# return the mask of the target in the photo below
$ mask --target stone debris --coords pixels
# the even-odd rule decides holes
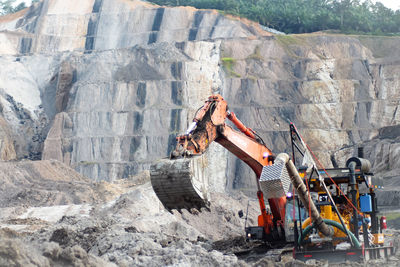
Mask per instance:
[[[229,197],[215,194],[216,205],[209,211],[195,212],[179,211],[168,212],[161,205],[152,189],[149,180],[141,185],[134,186],[126,180],[114,184],[113,188],[119,188],[112,201],[98,196],[105,192],[93,182],[80,176],[76,172],[60,163],[54,163],[57,168],[65,168],[64,171],[69,170],[70,175],[82,178],[71,182],[71,187],[61,187],[66,181],[53,179],[51,187],[42,188],[42,183],[48,180],[36,175],[35,183],[29,184],[33,198],[40,198],[46,192],[58,187],[67,200],[74,194],[74,190],[80,187],[82,192],[89,193],[86,197],[77,198],[61,206],[51,200],[44,206],[32,207],[27,198],[25,204],[22,199],[18,203],[11,198],[3,200],[0,221],[0,263],[9,266],[17,265],[52,266],[56,264],[94,266],[116,265],[120,266],[134,266],[186,265],[201,266],[210,265],[233,266],[242,264],[234,254],[224,254],[214,249],[212,244],[214,240],[233,237],[240,234],[243,229],[243,221],[239,220],[234,212],[238,207],[243,208],[247,203],[239,205],[241,199],[232,202]],[[35,162],[36,166],[55,167],[49,162]],[[23,169],[31,162],[16,166]],[[142,180],[140,177],[132,177],[132,181]],[[235,209],[229,211],[225,209],[227,205]],[[82,210],[83,202],[86,208]]]
[[[229,266],[326,266],[323,262],[298,262],[291,259],[291,250],[276,250],[257,242],[249,243],[244,240],[244,218],[239,218],[238,211],[243,210],[245,214],[248,206],[248,225],[255,225],[258,212],[258,202],[244,195],[236,193],[230,196],[225,193],[212,192],[211,196],[212,202],[209,210],[185,210],[168,212],[161,204],[152,189],[147,173],[117,181],[111,185],[105,186],[104,182],[97,183],[83,177],[61,163],[49,162],[34,162],[36,168],[48,168],[47,173],[53,168],[62,170],[61,174],[77,178],[76,182],[70,179],[70,187],[63,187],[65,181],[55,178],[50,180],[43,176],[27,175],[23,178],[36,182],[30,185],[33,198],[40,198],[44,193],[58,187],[59,193],[65,195],[66,201],[63,206],[49,198],[49,202],[35,207],[36,202],[16,202],[11,198],[3,200],[0,210],[0,266],[52,266],[56,265],[73,266]],[[400,231],[389,230],[396,248],[400,245]],[[32,166],[33,162],[25,162],[14,165],[16,172]],[[398,262],[399,253],[387,261],[389,267]],[[75,197],[73,201],[71,196],[79,187],[85,197]],[[51,187],[42,187],[45,181],[51,181]],[[378,266],[382,261],[377,261],[368,266]],[[106,192],[109,197],[99,197]],[[351,266],[362,266],[351,262]]]

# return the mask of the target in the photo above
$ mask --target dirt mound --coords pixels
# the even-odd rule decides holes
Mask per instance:
[[[214,217],[215,222],[222,212],[215,212],[213,207],[210,212],[191,214],[189,219],[183,220],[181,214],[177,212],[171,213],[165,210],[160,204],[151,187],[150,182],[136,187],[112,201],[91,206],[90,212],[86,214],[77,213],[72,216],[64,216],[52,224],[48,223],[42,213],[36,213],[37,218],[30,221],[18,219],[21,215],[14,215],[13,224],[15,230],[10,230],[10,225],[3,225],[2,234],[9,239],[20,240],[38,249],[33,251],[42,262],[45,267],[48,261],[50,265],[66,260],[67,255],[81,255],[76,259],[69,259],[74,264],[79,264],[81,259],[86,259],[85,265],[92,265],[88,260],[94,261],[98,259],[121,266],[149,266],[172,265],[211,266],[215,265],[226,266],[244,266],[245,262],[240,261],[233,253],[225,253],[215,250],[212,244],[216,240],[210,239],[211,233],[216,226],[209,225],[207,231],[205,225],[197,229],[189,223],[193,222],[196,215],[202,222],[207,223],[204,217]],[[227,237],[233,227],[228,220],[223,220],[219,225],[225,232]],[[33,222],[42,226],[39,230],[25,229],[19,229],[14,226],[22,226]],[[223,230],[217,231],[216,238],[223,234]],[[59,209],[59,206],[41,207]],[[59,255],[55,259],[52,255]],[[195,225],[201,225],[198,221]],[[70,204],[71,208],[76,205]],[[45,252],[50,250],[56,252]]]
[[[216,240],[224,240],[230,238],[243,236],[244,230],[245,218],[239,218],[238,213],[240,209],[246,213],[248,203],[249,203],[248,220],[248,224],[253,225],[257,225],[258,207],[258,202],[251,200],[242,194],[238,194],[237,196],[231,196],[221,193],[211,193],[211,203],[210,210],[202,209],[201,212],[194,210],[190,211],[186,210],[182,210],[180,212],[174,212],[174,214],[178,219],[182,220],[201,232],[201,233],[205,235],[207,239]]]
[[[240,266],[245,264],[232,253],[217,251],[212,244],[216,240],[243,234],[244,220],[238,218],[237,211],[246,207],[248,201],[244,197],[235,199],[219,194],[214,194],[215,205],[211,206],[210,211],[180,211],[169,212],[162,206],[151,187],[146,173],[124,180],[118,181],[114,184],[90,182],[59,162],[37,162],[12,163],[8,166],[2,165],[3,169],[17,168],[16,174],[7,173],[3,188],[14,193],[5,197],[1,193],[3,206],[0,210],[0,243],[16,248],[14,250],[0,255],[0,262],[6,265],[27,265],[51,266],[55,264],[68,265],[103,266],[107,263],[123,266],[145,266],[178,265],[207,266],[217,265],[226,266]],[[17,189],[34,191],[38,199],[11,197],[17,194]],[[39,202],[41,196],[63,194],[63,201],[50,198]],[[51,172],[60,172],[52,176]],[[104,197],[106,193],[113,197]],[[33,254],[29,258],[28,251]],[[10,261],[15,258],[15,263]]]
[[[120,187],[105,182],[97,183],[81,175],[69,167],[58,161],[47,160],[45,161],[0,162],[0,171],[2,174],[2,178],[0,182],[0,207],[9,207],[22,206],[29,207],[59,205],[90,203],[99,203],[110,199],[122,193]]]

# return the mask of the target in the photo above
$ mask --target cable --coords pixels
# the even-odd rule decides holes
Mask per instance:
[[[253,133],[259,140],[261,144],[268,148],[265,143],[264,140],[259,136],[261,135],[258,135],[254,130]]]
[[[195,116],[193,117],[196,117],[197,113],[202,109],[204,105],[197,109],[196,113],[195,111]]]

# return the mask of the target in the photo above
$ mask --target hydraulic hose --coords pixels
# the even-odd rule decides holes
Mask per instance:
[[[286,165],[287,169],[291,182],[293,186],[296,190],[298,194],[300,199],[305,207],[310,207],[310,216],[314,222],[318,230],[324,235],[329,237],[333,236],[334,232],[333,228],[326,225],[323,220],[318,211],[312,200],[309,199],[308,196],[309,193],[298,172],[292,161],[291,161],[286,153],[281,153],[276,157],[275,162],[280,161]]]
[[[333,220],[325,219],[323,219],[324,223],[328,225],[333,226],[337,228],[343,232],[349,234],[352,240],[354,245],[356,248],[360,248],[361,246],[361,245],[355,236],[351,231],[346,231],[341,224]],[[306,236],[310,233],[312,229],[316,227],[316,225],[314,224],[310,224],[302,231],[302,235],[300,236],[298,240],[298,244],[301,244]]]

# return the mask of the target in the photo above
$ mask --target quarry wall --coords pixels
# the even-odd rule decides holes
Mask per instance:
[[[396,187],[400,164],[400,37],[372,37],[319,34],[274,36],[253,22],[224,16],[215,11],[181,7],[161,7],[140,1],[116,0],[75,1],[45,0],[24,11],[0,18],[0,81],[0,102],[1,106],[0,129],[0,155],[2,160],[23,159],[56,159],[69,165],[82,174],[96,180],[113,180],[130,176],[147,169],[153,160],[167,156],[173,148],[175,136],[185,130],[197,109],[211,93],[218,92],[228,101],[230,107],[246,125],[257,131],[271,149],[277,153],[289,150],[288,121],[294,122],[304,138],[326,167],[343,165],[359,146],[365,146],[365,157],[371,159],[376,176],[384,177]],[[213,145],[208,156],[216,190],[239,189],[250,192],[255,188],[254,174],[246,165],[217,145]]]

